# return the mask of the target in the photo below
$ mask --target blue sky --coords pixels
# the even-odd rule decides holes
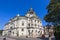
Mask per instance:
[[[12,18],[18,14],[18,12],[21,16],[26,14],[26,12],[30,9],[28,8],[33,8],[37,15],[42,21],[43,26],[47,24],[46,23],[43,18],[44,18],[44,17],[47,13],[46,6],[49,4],[50,0],[0,0],[0,30],[3,29],[4,25],[4,24],[8,22],[10,18]]]

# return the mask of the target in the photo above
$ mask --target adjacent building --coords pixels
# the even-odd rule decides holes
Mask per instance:
[[[49,25],[50,26],[46,25],[48,26],[44,27],[44,36],[47,37],[54,37],[54,29],[53,31],[54,27],[55,26]]]
[[[32,8],[30,8],[27,12],[25,16],[20,16],[19,14],[13,18],[9,20],[9,22],[5,24],[3,33],[2,34],[2,35],[7,36],[20,37],[41,37],[42,35],[43,33],[44,35],[44,31],[42,25],[42,21],[41,20],[36,14]]]

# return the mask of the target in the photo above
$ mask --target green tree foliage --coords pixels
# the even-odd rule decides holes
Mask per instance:
[[[60,0],[51,0],[48,6],[47,7],[48,13],[44,18],[45,21],[51,23],[56,26],[60,24]]]
[[[55,24],[56,24],[60,23],[60,1],[58,0],[51,0],[48,6],[47,7],[48,13],[44,18],[45,21],[48,22]]]
[[[54,25],[55,29],[54,27],[55,33],[60,33],[60,0],[50,0],[50,2],[48,6],[47,7],[48,12],[46,16],[45,14],[44,20],[49,23],[53,25]]]
[[[2,35],[3,30],[0,30],[0,35]]]

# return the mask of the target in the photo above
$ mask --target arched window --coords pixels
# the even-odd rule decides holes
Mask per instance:
[[[24,21],[22,21],[22,26],[24,26]]]

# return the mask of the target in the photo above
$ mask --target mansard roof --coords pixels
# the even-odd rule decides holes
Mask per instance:
[[[25,16],[20,16],[18,12],[17,16],[14,17],[9,20],[11,20],[15,18],[24,17],[28,17],[26,15],[29,14],[33,15],[31,14],[35,15],[31,18],[36,17],[38,18],[35,13],[33,9],[34,8],[30,8],[29,10]]]

